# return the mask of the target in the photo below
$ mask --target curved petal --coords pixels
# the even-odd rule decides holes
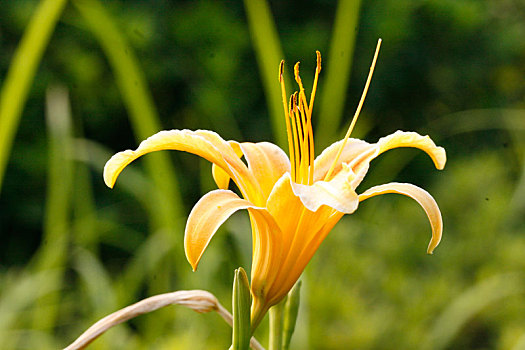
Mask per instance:
[[[446,161],[446,153],[444,148],[436,146],[435,144],[428,135],[422,136],[415,132],[405,132],[399,130],[388,136],[381,138],[378,142],[379,150],[376,156],[390,149],[402,147],[411,147],[421,149],[429,155],[433,161],[437,169],[441,170],[444,168]]]
[[[383,194],[392,193],[402,194],[410,197],[417,201],[422,207],[426,213],[431,225],[432,231],[432,237],[426,252],[432,254],[433,250],[439,243],[441,239],[443,226],[441,214],[438,206],[433,197],[426,191],[414,185],[406,183],[389,183],[370,188],[363,193],[359,195],[359,201],[362,201],[371,197]]]
[[[215,164],[212,164],[212,176],[216,184],[219,189],[228,189],[230,180],[231,178],[229,174],[221,168]]]
[[[195,131],[187,130],[170,130],[160,132],[143,141],[135,151],[129,150],[117,153],[107,162],[104,168],[104,180],[107,186],[112,188],[121,171],[130,163],[141,156],[151,152],[162,150],[177,150],[195,154],[217,165],[233,179],[236,183],[245,197],[250,200],[260,202],[262,197],[260,189],[254,177],[248,170],[247,166],[239,159],[231,145],[226,142],[217,134],[213,132],[205,130],[199,130]]]
[[[359,180],[355,182],[355,186],[357,187],[368,171],[370,162],[379,155],[391,149],[405,147],[417,148],[422,150],[429,155],[437,169],[442,170],[446,162],[446,153],[444,149],[435,145],[428,135],[422,136],[415,132],[398,131],[388,136],[381,138],[375,145],[375,150],[366,154],[365,153],[351,161],[349,165],[355,172]]]
[[[310,249],[307,245],[324,226],[335,211],[335,210],[323,204],[314,212],[307,209],[301,200],[294,192],[292,188],[293,182],[291,181],[289,173],[285,173],[277,182],[267,201],[267,210],[275,220],[279,226],[282,236],[280,239],[283,249],[283,254],[280,265],[278,267],[278,272],[268,292],[268,300],[272,304],[280,301],[286,294],[296,281],[300,274],[292,275],[290,272],[294,270],[302,271],[308,263],[309,259],[299,259],[300,255],[305,249]]]
[[[256,207],[248,201],[240,198],[232,191],[219,189],[208,193],[199,200],[190,213],[186,226],[184,244],[186,256],[194,271],[195,270],[206,248],[219,227],[234,213],[241,209],[248,209],[252,225],[253,239],[252,276],[251,288],[254,295],[254,305],[256,305],[256,313],[251,317],[258,317],[258,323],[269,307],[267,293],[274,280],[281,262],[282,248],[281,240],[282,234],[276,222],[265,208]]]
[[[238,210],[254,207],[254,205],[248,201],[240,198],[237,194],[228,190],[216,190],[208,193],[199,200],[193,208],[188,218],[185,231],[184,246],[187,259],[195,271],[202,255],[218,228],[234,213]]]
[[[286,295],[300,277],[305,267],[311,259],[321,244],[336,224],[344,215],[344,213],[334,211],[327,219],[324,224],[319,230],[312,234],[302,242],[302,249],[300,253],[296,254],[296,262],[292,267],[292,269],[287,272],[287,279],[279,286],[279,290],[275,293],[278,295]]]
[[[283,247],[282,241],[283,235],[279,227],[273,217],[266,210],[262,209],[248,208],[252,226],[253,238],[253,250],[251,276],[251,288],[254,299],[252,305],[252,328],[255,328],[262,319],[269,307],[273,305],[272,301],[274,298],[269,294],[270,288],[274,283],[282,261]]]
[[[355,189],[365,176],[368,170],[370,162],[380,154],[390,149],[402,147],[411,147],[418,148],[426,152],[432,159],[437,169],[443,169],[446,162],[446,151],[441,147],[436,146],[429,136],[422,136],[414,132],[397,131],[388,136],[382,138],[375,144],[370,144],[364,141],[355,139],[349,139],[331,176],[335,176],[342,168],[341,164],[347,163],[356,174],[356,179],[352,182]],[[323,151],[317,158],[315,162],[315,180],[322,180],[325,176],[340,148],[342,140],[333,144]]]
[[[229,182],[231,178],[229,174],[220,167],[213,163],[212,166],[212,175],[215,182],[218,188],[223,189],[228,189],[229,185]],[[227,141],[232,147],[238,158],[242,158],[243,154],[238,143],[231,141]]]
[[[375,145],[366,142],[362,140],[350,138],[347,142],[333,171],[333,175],[337,174],[341,169],[341,163],[348,163],[360,156],[360,155],[375,151]],[[314,182],[317,181],[323,180],[331,166],[344,140],[339,140],[328,147],[315,159],[314,166]]]
[[[210,142],[218,149],[228,166],[227,168],[223,167],[217,163],[226,173],[230,175],[233,180],[237,185],[245,198],[257,205],[264,205],[264,198],[259,185],[253,173],[248,168],[244,162],[240,159],[238,146],[235,141],[231,141],[227,142],[214,132],[206,130],[198,130],[194,133],[202,137]]]
[[[358,197],[352,185],[352,183],[356,176],[352,170],[348,165],[343,163],[340,171],[329,181],[316,181],[312,186],[299,184],[291,182],[292,188],[294,193],[301,201],[308,210],[315,212],[323,205],[330,207],[340,212],[348,214],[353,213],[357,208],[359,202]]]
[[[219,150],[213,144],[189,130],[172,130],[168,131],[162,131],[141,142],[139,146],[135,151],[129,150],[120,152],[112,156],[105,165],[103,178],[108,187],[112,188],[120,172],[130,163],[141,156],[151,152],[162,150],[177,150],[192,153],[200,156],[224,168],[229,169]]]
[[[255,178],[259,185],[265,199],[268,197],[276,181],[286,172],[290,172],[290,162],[285,152],[277,146],[269,142],[251,143],[238,143],[234,141],[228,141],[240,159],[244,155],[248,164],[248,168]],[[218,166],[213,165],[212,172],[214,179],[218,187],[224,189],[228,188],[230,178],[228,174]]]
[[[277,146],[268,142],[261,142],[259,143],[241,143],[240,147],[248,164],[248,168],[252,172],[258,183],[263,193],[264,198],[268,198],[277,180],[285,173],[290,171],[290,162],[285,152]]]

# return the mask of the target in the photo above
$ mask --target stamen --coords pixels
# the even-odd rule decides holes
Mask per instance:
[[[300,156],[298,135],[296,122],[297,118],[295,114],[293,106],[294,102],[295,93],[290,96],[290,101],[289,105],[290,105],[289,115],[291,120],[292,126],[293,139],[294,149],[294,158],[290,160],[293,165],[294,163],[294,170],[292,173],[292,180],[297,183],[297,179],[299,170],[299,162]]]
[[[294,67],[294,73],[295,79],[300,88],[299,97],[299,102],[304,132],[303,142],[306,153],[302,155],[302,159],[304,166],[302,169],[303,174],[303,178],[310,186],[313,182],[313,174],[314,170],[313,167],[315,154],[314,150],[313,131],[311,118],[312,116],[313,101],[311,98],[311,103],[309,107],[306,99],[305,90],[299,74],[299,63],[298,61]],[[318,77],[319,69],[316,68],[316,75],[314,79],[314,87],[312,91],[314,97]],[[319,68],[320,62],[320,54],[317,50],[317,62]]]
[[[311,94],[309,107],[310,115],[311,115],[313,109],[313,105],[317,87],[318,79],[321,69],[321,53],[318,51],[316,51],[317,59],[317,63],[314,80],[313,86]]]
[[[308,107],[304,93],[302,93],[300,101],[300,110],[303,116],[303,122],[305,122],[305,116],[306,118],[306,125],[304,125],[304,135],[303,140],[304,144],[304,148],[307,152],[304,156],[304,161],[305,165],[304,172],[304,178],[310,186],[313,182],[313,171],[314,153],[313,130],[312,126],[311,115],[309,112]]]
[[[343,149],[344,149],[357,120],[364,102],[371,80],[374,70],[378,55],[382,40],[379,38],[376,48],[373,60],[370,69],[369,73],[362,95],[356,111],[353,118],[350,126],[346,134],[342,144],[331,166],[324,179],[324,181],[328,181],[342,153]]]
[[[297,91],[292,95],[293,107],[293,111],[296,119],[297,133],[296,144],[297,142],[300,152],[300,156],[298,160],[299,164],[297,175],[298,178],[297,181],[302,184],[304,171],[303,172],[304,164],[304,158],[305,154],[304,141],[303,122],[302,117],[303,117],[298,108],[297,101],[298,92]]]
[[[309,180],[309,176],[310,152],[310,145],[309,141],[311,137],[311,118],[309,118],[305,109],[304,98],[305,97],[301,98],[304,94],[300,94],[300,99],[298,107],[302,117],[303,136],[302,139],[302,148],[304,151],[301,158],[301,163],[302,181],[303,185],[305,181],[307,184]]]
[[[303,84],[299,74],[299,61],[294,66],[294,76],[296,81],[299,86],[299,92],[296,92],[290,97],[289,108],[286,103],[286,92],[283,80],[284,59],[280,64],[279,71],[279,80],[281,84],[281,89],[286,121],[291,168],[291,172],[292,180],[298,183],[313,185],[314,165],[314,160],[315,154],[314,149],[313,130],[311,117],[318,79],[321,68],[321,56],[319,51],[316,51],[317,63],[313,86],[310,98],[310,103],[307,101]]]
[[[295,167],[294,163],[295,157],[293,143],[293,137],[291,129],[290,122],[289,117],[290,119],[287,103],[286,93],[283,76],[284,60],[281,60],[279,68],[279,79],[281,87],[283,105],[284,109],[286,125],[289,150],[290,161],[291,165],[291,170],[292,178],[295,178]]]

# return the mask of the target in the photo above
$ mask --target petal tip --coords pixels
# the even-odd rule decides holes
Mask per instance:
[[[107,169],[107,163],[105,169],[104,167],[103,178],[105,185],[111,189],[113,189],[116,179],[114,176],[110,176],[112,175]]]
[[[115,182],[116,178],[115,180],[111,175],[110,173],[105,170],[104,171],[103,178],[105,185],[111,189],[113,189]]]
[[[443,170],[447,160],[446,153],[445,149],[441,147],[438,147],[436,151],[436,159],[435,164],[437,169],[439,170]]]
[[[427,249],[427,254],[432,255],[433,255],[434,249],[439,245],[441,238],[441,234],[439,234],[437,239],[433,238],[429,243],[429,245]]]
[[[103,174],[103,178],[105,183],[109,188],[113,188],[117,178],[121,172],[129,163],[135,159],[135,152],[130,150],[126,150],[115,154],[107,161],[104,167]]]

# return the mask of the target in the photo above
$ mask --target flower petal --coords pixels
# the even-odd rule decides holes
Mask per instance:
[[[432,254],[433,250],[439,243],[441,239],[443,226],[441,214],[438,205],[432,196],[426,191],[414,185],[406,183],[389,183],[370,188],[363,193],[359,195],[359,201],[362,201],[371,197],[378,195],[390,193],[396,193],[405,195],[411,197],[419,203],[425,211],[430,222],[432,230],[432,238],[427,249],[427,253]]]
[[[362,140],[350,138],[348,139],[344,149],[341,154],[337,164],[333,170],[332,175],[337,174],[341,169],[341,163],[348,163],[362,155],[375,151],[375,145],[366,142]],[[314,168],[314,182],[319,181],[324,179],[334,160],[344,140],[339,140],[328,147],[315,159]]]
[[[252,313],[252,328],[255,328],[270,307],[274,304],[272,295],[269,295],[270,288],[274,283],[282,263],[283,245],[283,236],[282,232],[274,219],[267,210],[262,209],[248,208],[252,226],[253,238],[253,250],[251,276],[251,288],[253,296]]]
[[[213,132],[205,130],[199,130],[195,131],[187,130],[171,130],[169,131],[162,131],[154,135],[143,141],[135,151],[128,150],[115,154],[106,164],[104,168],[104,180],[107,186],[112,188],[121,171],[130,163],[141,156],[154,151],[165,150],[177,150],[195,154],[217,165],[233,179],[246,199],[258,203],[262,201],[262,193],[255,178],[241,159],[237,156],[235,151],[230,144],[225,141],[217,134]]]
[[[309,234],[301,240],[301,251],[294,254],[294,258],[295,262],[291,268],[286,273],[286,280],[279,285],[279,289],[274,293],[278,295],[286,295],[288,292],[299,278],[305,267],[311,259],[321,244],[336,224],[344,215],[344,213],[333,211],[333,213],[324,220],[321,221],[325,224],[319,228],[315,228],[314,234]]]
[[[223,156],[217,147],[212,143],[200,136],[196,132],[188,130],[172,130],[168,131],[162,131],[154,135],[143,141],[135,151],[129,150],[123,151],[116,154],[107,162],[104,168],[104,180],[107,186],[112,188],[120,172],[130,163],[141,156],[151,152],[162,150],[178,150],[196,154],[225,169],[229,168]]]
[[[265,200],[269,196],[277,180],[286,172],[290,172],[290,162],[285,152],[277,146],[268,142],[262,142],[258,143],[241,143],[240,147],[248,164],[249,169],[255,177],[263,193]]]
[[[254,207],[249,201],[242,199],[232,191],[219,189],[208,193],[199,200],[193,208],[188,218],[185,231],[184,246],[187,259],[195,271],[202,255],[218,228],[234,213],[238,210]]]
[[[281,262],[282,246],[281,242],[282,234],[276,222],[266,209],[255,206],[247,200],[242,199],[232,191],[219,189],[208,193],[199,200],[190,213],[186,226],[184,244],[186,256],[194,271],[195,270],[206,248],[219,227],[236,211],[242,209],[248,209],[250,216],[253,234],[252,281],[251,286],[254,297],[254,302],[257,306],[257,314],[252,316],[262,317],[269,307],[267,293],[274,280]]]
[[[353,185],[355,189],[362,180],[368,171],[370,162],[380,154],[390,149],[402,147],[411,147],[418,148],[426,152],[431,158],[438,169],[442,170],[446,162],[446,151],[441,147],[436,146],[429,136],[422,136],[414,132],[404,132],[399,130],[388,136],[382,138],[375,144],[370,144],[364,141],[355,139],[349,139],[331,175],[335,176],[342,168],[341,164],[346,163],[352,168],[356,175]],[[324,150],[317,158],[315,162],[315,173],[314,180],[323,180],[339,150],[343,141],[342,140],[333,144]]]
[[[433,161],[437,169],[441,170],[444,168],[446,161],[446,153],[444,149],[435,145],[428,135],[422,136],[415,132],[405,132],[399,130],[388,136],[381,138],[378,142],[379,150],[376,156],[390,149],[402,147],[412,147],[421,149],[429,155]]]
[[[301,201],[308,210],[315,212],[323,205],[330,207],[338,211],[346,214],[353,213],[357,208],[359,202],[358,197],[352,185],[352,183],[356,176],[350,167],[343,163],[342,168],[336,176],[329,181],[316,181],[312,186],[294,183],[290,180],[294,194],[299,197]]]
[[[223,189],[228,189],[229,185],[229,182],[231,178],[229,174],[220,167],[213,163],[212,166],[212,175],[215,182],[218,188]],[[238,143],[237,142],[229,141],[228,143],[231,145],[236,154],[238,158],[241,158],[243,154]]]
[[[283,256],[278,267],[278,272],[268,292],[267,297],[271,304],[278,302],[282,299],[294,284],[302,271],[308,263],[309,259],[300,259],[300,253],[311,248],[306,242],[311,242],[317,234],[324,227],[328,220],[336,210],[323,204],[314,212],[307,209],[301,200],[294,192],[292,188],[293,184],[289,173],[285,173],[277,182],[273,190],[268,199],[267,206],[268,211],[276,221],[282,233],[280,240],[283,248]],[[297,271],[297,274],[291,274],[291,271]]]
[[[264,200],[268,197],[276,181],[286,172],[290,172],[290,162],[285,152],[277,146],[269,142],[251,143],[238,143],[234,141],[228,141],[240,159],[243,155],[248,163],[249,170],[255,178],[263,194]],[[224,189],[228,188],[230,177],[226,172],[217,166],[213,164],[212,171],[214,179],[218,187]]]
[[[239,147],[235,141],[225,141],[216,133],[206,130],[197,130],[195,133],[211,142],[220,152],[230,167],[225,168],[218,164],[233,180],[239,188],[245,198],[257,205],[264,205],[265,198],[257,181],[254,175],[240,158],[239,153]],[[219,185],[224,185],[225,180],[219,171]]]

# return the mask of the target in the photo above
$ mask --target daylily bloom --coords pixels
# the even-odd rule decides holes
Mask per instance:
[[[225,220],[240,209],[248,209],[252,230],[252,250],[251,289],[253,294],[252,315],[252,329],[257,326],[269,308],[283,299],[296,282],[321,243],[343,215],[354,213],[361,201],[380,194],[397,193],[412,197],[424,208],[431,225],[432,237],[427,250],[430,254],[441,240],[442,220],[439,208],[430,194],[415,185],[404,183],[390,183],[373,187],[359,194],[355,191],[368,171],[370,162],[385,151],[400,147],[415,147],[427,152],[437,169],[442,169],[446,161],[445,149],[436,146],[430,138],[413,132],[398,131],[372,144],[349,136],[363,102],[364,94],[347,136],[328,147],[315,160],[311,116],[321,62],[320,55],[317,51],[317,65],[312,92],[308,102],[299,74],[298,63],[293,71],[300,89],[287,101],[283,78],[283,61],[279,71],[288,136],[289,158],[281,148],[269,142],[258,143],[226,141],[212,131],[173,130],[160,132],[143,141],[135,151],[128,150],[115,154],[107,163],[104,170],[104,182],[112,188],[120,172],[130,163],[142,155],[158,150],[178,150],[195,154],[213,163],[212,171],[214,179],[219,189],[209,192],[198,201],[190,213],[185,230],[185,254],[194,271],[212,237]],[[230,179],[236,184],[241,196],[228,189]],[[370,82],[370,74],[365,90]]]

